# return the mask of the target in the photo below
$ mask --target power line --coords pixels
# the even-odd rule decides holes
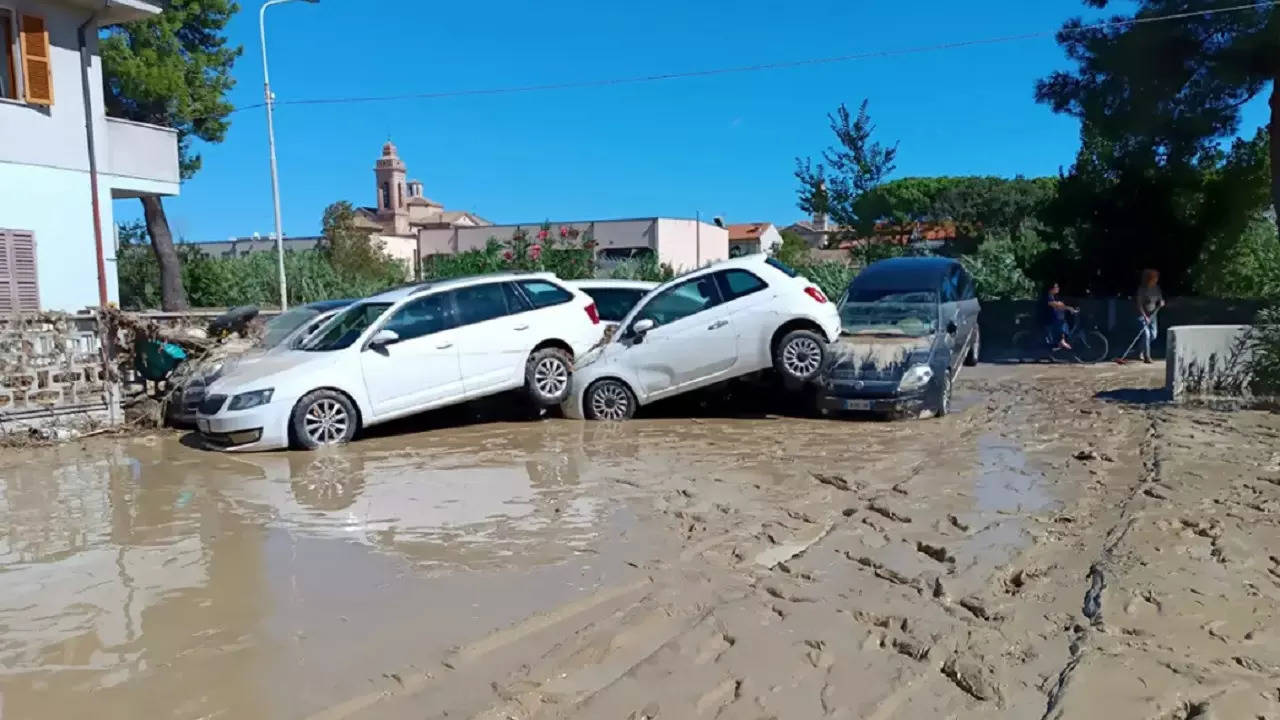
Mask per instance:
[[[1174,21],[1225,13],[1242,12],[1280,5],[1280,0],[1267,0],[1227,7],[1128,19],[1112,20],[1049,31],[1038,31],[985,38],[815,58],[597,80],[572,81],[504,87],[376,96],[299,99],[276,101],[275,106],[301,105],[354,104],[416,99],[422,100],[472,96],[502,95],[615,86],[792,68],[912,55],[1021,41],[1055,36],[1059,33],[1076,34],[1090,31]],[[237,107],[233,112],[264,107],[264,102]]]

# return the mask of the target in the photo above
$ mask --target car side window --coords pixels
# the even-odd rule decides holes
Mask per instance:
[[[974,281],[971,275],[966,271],[962,269],[960,271],[962,292],[961,297],[962,300],[973,300],[976,296],[976,289]]]
[[[445,330],[457,326],[457,319],[452,302],[447,293],[440,293],[416,299],[402,306],[389,320],[383,329],[395,331],[399,336],[401,341],[409,340]]]
[[[571,293],[553,283],[541,280],[528,280],[518,283],[535,308],[543,308],[571,301],[573,297]]]
[[[715,274],[719,288],[725,302],[738,299],[767,288],[767,284],[751,272],[739,269],[733,269],[720,272]]]
[[[713,275],[705,275],[681,283],[663,291],[650,300],[636,315],[636,320],[652,319],[658,327],[711,308],[721,302],[720,295]]]
[[[528,299],[521,292],[514,283],[503,283],[502,286],[506,297],[509,314],[515,314],[531,310],[533,307]]]
[[[491,283],[480,285],[468,286],[452,291],[456,304],[460,325],[473,324],[505,316],[511,313],[508,303],[507,293],[503,288],[504,283]]]
[[[959,290],[958,285],[959,277],[955,267],[948,271],[943,280],[941,291],[941,303],[949,303],[956,302],[959,298]]]

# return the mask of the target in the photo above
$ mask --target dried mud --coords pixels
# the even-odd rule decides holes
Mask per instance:
[[[58,447],[0,453],[0,718],[649,718],[1139,718],[1280,718],[1280,416],[1254,412],[1225,413],[1108,400],[1139,396],[1162,379],[1148,368],[1017,366],[967,370],[957,388],[956,413],[940,420],[891,423],[785,417],[750,411],[654,418],[615,425],[552,421],[396,429],[330,453],[229,456],[200,451],[175,438],[96,438]]]

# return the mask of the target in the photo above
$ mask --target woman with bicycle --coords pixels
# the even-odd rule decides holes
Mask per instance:
[[[1153,269],[1145,269],[1142,274],[1141,283],[1136,293],[1135,297],[1144,347],[1142,358],[1144,363],[1152,363],[1151,346],[1158,334],[1158,327],[1156,321],[1156,315],[1166,304],[1158,284],[1159,272]]]

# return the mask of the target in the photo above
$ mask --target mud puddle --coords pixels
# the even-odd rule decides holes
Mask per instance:
[[[376,439],[324,454],[217,455],[184,447],[174,439],[95,442],[5,456],[0,472],[0,718],[304,717],[431,664],[451,647],[634,576],[632,543],[652,547],[663,544],[640,530],[628,508],[608,500],[575,454],[581,439],[548,423],[518,427],[469,428],[430,436],[430,447],[415,447],[427,437]]]

